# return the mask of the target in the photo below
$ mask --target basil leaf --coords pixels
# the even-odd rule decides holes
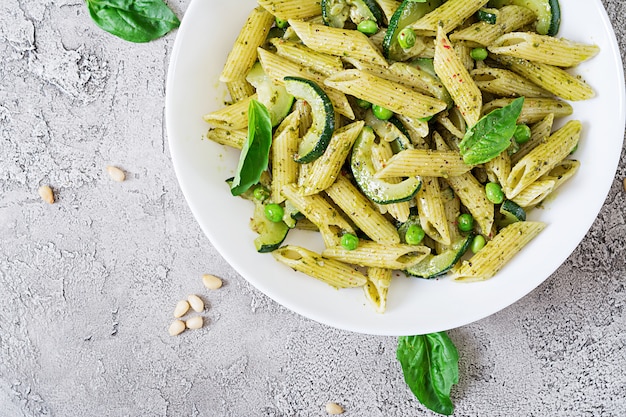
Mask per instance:
[[[100,28],[116,36],[128,41],[140,43],[147,42],[159,38],[180,25],[179,19],[169,7],[161,0],[86,0],[91,17]]]
[[[398,337],[397,357],[402,367],[406,383],[417,398],[423,405],[435,412],[446,415],[451,415],[455,409],[450,397],[451,385],[458,383],[458,353],[456,348],[445,332],[439,332],[423,335]]]
[[[268,109],[261,103],[255,100],[251,100],[248,109],[248,136],[243,145],[236,174],[231,186],[231,193],[235,196],[240,195],[259,182],[262,172],[267,169],[268,165],[270,149],[272,141],[272,125]]]
[[[473,126],[468,129],[463,139],[459,145],[461,155],[465,163],[469,165],[481,164],[491,160],[509,147],[511,138],[515,132],[517,119],[521,113],[524,101],[524,97],[519,97],[506,106],[495,110],[484,116]]]

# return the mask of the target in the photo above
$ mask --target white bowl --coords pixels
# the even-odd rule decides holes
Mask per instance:
[[[580,171],[540,210],[534,210],[530,218],[547,222],[547,228],[493,278],[485,282],[461,284],[448,279],[428,280],[394,277],[389,291],[387,313],[377,314],[365,299],[362,288],[338,290],[278,263],[271,255],[257,253],[253,244],[255,235],[247,226],[253,209],[249,202],[232,197],[224,180],[234,175],[239,153],[205,139],[208,126],[202,120],[203,114],[222,107],[227,90],[217,81],[226,57],[249,12],[257,4],[252,0],[193,0],[185,14],[175,42],[168,75],[166,101],[166,122],[173,164],[183,192],[193,213],[206,235],[221,254],[245,279],[277,302],[306,317],[331,326],[357,332],[382,335],[411,335],[446,330],[467,324],[497,312],[523,297],[550,276],[568,257],[587,233],[602,206],[614,177],[623,142],[625,110],[624,78],[619,51],[613,30],[600,0],[561,0],[562,23],[559,35],[577,41],[597,44],[602,49],[598,56],[574,69],[596,90],[596,98],[575,104],[573,117],[583,122],[583,132],[576,158],[581,161]],[[288,242],[298,242],[314,250],[322,248],[320,239],[307,232],[289,233]]]

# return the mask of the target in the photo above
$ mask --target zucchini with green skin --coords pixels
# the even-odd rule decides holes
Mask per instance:
[[[456,264],[469,248],[474,236],[472,232],[471,234],[461,236],[457,241],[452,244],[450,248],[441,253],[436,255],[430,254],[419,263],[409,268],[405,271],[408,275],[421,278],[429,279],[438,277],[445,274]]]
[[[269,111],[272,127],[276,126],[290,113],[294,100],[294,96],[288,93],[284,86],[276,84],[273,81],[264,71],[261,64],[258,62],[253,65],[245,79],[256,89],[258,99]]]
[[[537,33],[544,35],[555,36],[559,31],[561,15],[559,1],[557,0],[490,0],[488,4],[491,7],[500,8],[504,6],[513,4],[519,6],[526,7],[534,12],[537,16],[536,29]]]
[[[498,222],[498,227],[505,227],[513,223],[526,220],[526,213],[524,209],[512,200],[507,199],[501,204],[499,211],[502,217]]]
[[[404,60],[404,49],[399,45],[397,37],[399,33],[406,27],[441,5],[441,0],[428,0],[424,2],[419,2],[412,0],[404,0],[390,19],[386,34],[382,44],[383,48],[383,54],[387,59],[399,61]]]
[[[289,76],[284,78],[285,89],[296,98],[304,100],[310,105],[312,118],[312,123],[310,127],[304,135],[299,145],[298,153],[294,158],[297,163],[310,163],[322,155],[326,149],[332,136],[335,126],[335,114],[333,106],[330,100],[326,94],[317,84],[310,80],[298,77]]]
[[[377,3],[373,0],[322,0],[321,6],[322,14],[322,18],[325,25],[337,28],[344,28],[346,22],[349,18],[356,25],[363,21],[368,20],[374,21],[380,25],[383,21],[383,14]]]
[[[410,177],[396,184],[388,182],[382,179],[375,178],[375,169],[372,160],[372,146],[374,145],[375,135],[371,127],[365,126],[354,143],[350,163],[353,176],[359,188],[369,199],[378,204],[389,204],[407,201],[413,198],[419,190],[421,186],[420,180],[416,177]]]
[[[268,219],[265,213],[265,204],[255,199],[255,208],[253,216],[250,222],[250,228],[260,235],[254,240],[254,244],[257,251],[261,253],[271,252],[279,248],[286,237],[290,229],[283,221],[277,222],[273,222]]]

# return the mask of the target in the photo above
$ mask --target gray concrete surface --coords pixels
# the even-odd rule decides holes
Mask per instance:
[[[254,289],[224,261],[201,232],[184,201],[172,169],[164,125],[164,92],[167,66],[176,32],[151,44],[135,45],[114,38],[93,26],[82,0],[1,0],[0,11],[0,417],[43,416],[321,416],[327,400],[340,402],[348,416],[399,417],[430,415],[408,391],[395,358],[395,338],[354,334],[323,326],[288,311]],[[461,383],[452,390],[458,416],[626,416],[626,195],[621,186],[626,173],[626,155],[622,152],[618,173],[602,211],[584,241],[562,267],[540,287],[515,305],[476,323],[449,332],[460,351]],[[206,327],[172,339],[166,333],[175,302],[189,293],[200,293],[207,302]],[[626,51],[626,4],[618,0],[603,1],[616,28],[623,55]],[[200,275],[211,272],[226,280],[223,289],[209,293],[202,288]],[[108,164],[117,164],[129,173],[127,182],[113,183],[103,169]],[[51,206],[41,203],[36,188],[51,183],[59,202]],[[168,3],[182,17],[189,0],[173,0]]]

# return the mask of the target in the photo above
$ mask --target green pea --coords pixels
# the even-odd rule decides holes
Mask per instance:
[[[472,230],[474,226],[474,219],[472,215],[468,213],[465,213],[458,216],[457,221],[458,226],[459,230],[464,232],[468,232]]]
[[[416,33],[410,28],[406,27],[401,30],[397,36],[398,43],[403,49],[407,49],[411,48],[415,45],[416,41]]]
[[[419,226],[415,224],[411,224],[407,229],[405,235],[405,240],[407,244],[412,245],[418,245],[422,241],[425,236],[425,231]]]
[[[377,33],[378,31],[378,26],[375,21],[371,20],[363,20],[357,25],[357,29],[358,31],[367,35],[372,35]]]
[[[490,182],[485,185],[485,190],[487,199],[491,202],[495,204],[501,204],[504,200],[504,194],[501,187],[498,183]]]
[[[531,136],[531,128],[524,124],[520,124],[516,126],[516,129],[513,136],[514,139],[517,144],[522,144],[530,140]]]
[[[253,194],[254,198],[259,201],[263,201],[269,198],[270,194],[266,187],[259,185],[254,189]]]
[[[484,237],[481,235],[476,235],[473,239],[470,246],[470,250],[475,254],[479,251],[486,245],[486,241]]]
[[[274,203],[270,204],[267,204],[264,208],[266,218],[272,222],[276,223],[282,221],[284,213],[284,209],[279,205]]]
[[[393,115],[393,111],[390,110],[386,108],[376,105],[372,105],[372,109],[374,116],[381,120],[386,120],[390,119]]]
[[[277,27],[283,29],[288,27],[289,25],[288,21],[280,18],[276,17],[275,21]]]
[[[357,99],[356,101],[358,106],[361,108],[366,109],[370,108],[372,105],[370,102],[362,99]]]
[[[481,61],[485,60],[488,56],[488,50],[484,48],[481,47],[477,48],[473,48],[470,52],[470,57],[476,61]]]
[[[344,249],[349,250],[354,250],[358,247],[359,241],[358,237],[350,233],[345,233],[341,238],[341,245]]]

